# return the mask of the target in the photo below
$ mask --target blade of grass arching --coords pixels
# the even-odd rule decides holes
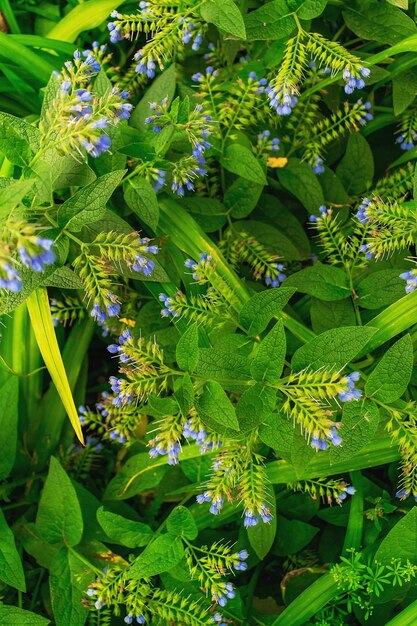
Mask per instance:
[[[42,395],[42,391],[44,375],[44,371],[39,371],[27,377],[23,381],[25,399],[28,418],[29,422],[36,417],[39,412],[40,403]],[[42,367],[42,358],[33,328],[29,325],[27,330],[28,334],[27,344],[28,348],[28,355],[25,372],[35,372]]]
[[[49,62],[11,37],[1,32],[0,33],[0,55],[8,60],[12,59],[16,59],[21,66],[41,83],[46,83],[49,79],[52,71],[56,69],[55,64]]]
[[[0,11],[3,15],[8,27],[10,33],[16,34],[21,32],[20,28],[13,11],[10,4],[9,0],[0,0]]]
[[[350,549],[354,549],[359,550],[362,544],[362,540],[364,513],[363,481],[361,472],[357,470],[350,473],[351,485],[356,489],[354,496],[350,501],[350,506],[347,530],[346,531],[343,547],[343,555]]]
[[[316,455],[303,472],[301,476],[297,475],[293,466],[285,461],[273,461],[267,465],[267,475],[272,484],[287,483],[315,478],[319,476],[331,476],[386,464],[400,459],[400,454],[397,446],[393,445],[390,437],[384,436],[374,439],[372,443],[364,448],[358,453],[349,458],[337,463],[331,464],[329,454],[324,452]]]
[[[68,57],[72,57],[76,47],[74,43],[39,36],[39,35],[20,34],[18,35],[9,35],[13,40],[30,48],[37,48],[51,50],[62,53]]]
[[[331,574],[327,573],[322,576],[306,589],[281,613],[277,619],[270,623],[270,626],[302,626],[323,607],[340,593],[336,582]]]
[[[123,3],[123,0],[88,0],[74,8],[61,19],[60,22],[53,27],[48,34],[48,38],[70,42],[74,42],[82,31],[90,30],[99,26],[108,19],[111,12]]]
[[[56,387],[52,384],[42,400],[40,415],[40,420],[37,428],[32,431],[29,440],[31,449],[36,448],[39,461],[39,467],[43,465],[59,443],[66,416],[63,405],[59,401],[59,396]],[[65,343],[62,353],[62,358],[67,374],[70,389],[74,390],[78,380],[85,356],[88,350],[95,327],[94,322],[90,319],[85,319],[74,325]],[[78,411],[76,411],[78,424]]]
[[[83,435],[73,397],[56,337],[51,315],[48,296],[46,288],[39,288],[33,292],[26,301],[30,317],[33,330],[43,359],[77,436],[79,440],[83,443]]]
[[[417,599],[413,602],[399,614],[387,623],[386,622],[386,626],[415,626],[417,623]]]

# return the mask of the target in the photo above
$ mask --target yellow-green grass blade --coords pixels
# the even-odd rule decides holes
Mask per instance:
[[[47,291],[45,288],[39,288],[32,293],[27,300],[27,304],[32,326],[38,345],[46,366],[67,413],[76,434],[81,443],[84,443],[83,435],[78,416],[60,351],[56,337],[51,315]]]
[[[109,18],[111,11],[115,9],[124,2],[122,0],[90,0],[80,4],[73,9],[61,19],[59,23],[54,26],[47,35],[48,38],[69,42],[74,42],[81,33],[87,30],[90,30],[99,26]]]

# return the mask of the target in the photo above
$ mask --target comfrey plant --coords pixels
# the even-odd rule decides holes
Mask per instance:
[[[414,267],[416,233],[415,163],[416,119],[414,60],[416,32],[414,2],[308,0],[238,3],[233,0],[149,0],[109,7],[92,2],[41,9],[58,23],[24,18],[34,3],[2,3],[0,43],[8,63],[0,63],[0,217],[0,420],[4,439],[0,457],[0,574],[1,588],[0,623],[71,625],[141,624],[156,626],[271,626],[416,623],[415,544],[417,481],[415,344],[417,273]]]

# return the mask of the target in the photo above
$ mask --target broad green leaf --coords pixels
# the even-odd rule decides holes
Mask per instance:
[[[371,396],[380,401],[386,403],[394,402],[400,398],[406,390],[410,381],[413,367],[413,344],[410,335],[406,334],[387,350],[375,368],[370,374],[365,386],[365,391],[368,396]]]
[[[209,380],[221,382],[224,387],[232,391],[237,387],[246,386],[251,379],[249,360],[245,356],[217,348],[203,348],[199,350],[199,358],[196,370],[197,374]]]
[[[300,252],[297,245],[299,243],[291,240],[281,228],[276,228],[268,222],[264,221],[245,220],[243,221],[235,221],[233,225],[233,231],[238,232],[240,228],[241,231],[261,242],[267,251],[285,261],[292,260],[301,260],[305,258],[304,254]]]
[[[15,376],[11,376],[0,388],[0,431],[2,434],[0,438],[0,480],[5,479],[9,474],[14,464],[16,455],[17,435],[18,421],[19,391],[19,379]]]
[[[368,400],[359,400],[345,403],[343,407],[343,411],[340,434],[343,440],[342,444],[336,447],[332,446],[330,450],[330,463],[333,464],[349,459],[372,441],[376,432],[379,422],[379,410],[375,403]]]
[[[2,510],[0,508],[0,580],[6,584],[23,592],[26,592],[25,578],[21,558],[16,548],[14,536],[8,525]]]
[[[193,372],[197,365],[199,356],[198,349],[198,327],[196,323],[192,323],[178,341],[176,348],[176,360],[179,367],[184,371]]]
[[[50,127],[53,116],[48,115],[54,100],[59,93],[61,85],[61,80],[59,76],[54,73],[52,73],[46,86],[43,91],[43,98],[41,111],[40,118],[41,126],[44,134],[46,134]]]
[[[205,232],[209,233],[217,231],[225,225],[227,221],[227,213],[226,209],[218,199],[194,196],[190,197],[187,197],[182,200],[183,205]],[[248,181],[244,181],[248,184]]]
[[[272,318],[280,313],[296,290],[285,287],[281,287],[264,291],[256,294],[249,299],[242,308],[240,312],[240,322],[248,331],[252,335],[257,335],[265,329]]]
[[[234,407],[220,384],[215,381],[209,381],[204,386],[202,395],[197,399],[197,410],[202,419],[209,427],[218,432],[223,432],[224,428],[239,431],[239,424]]]
[[[121,500],[129,498],[139,493],[145,492],[159,484],[167,469],[166,459],[160,460],[155,459],[150,459],[148,452],[144,452],[135,455],[129,458],[122,468],[107,485],[103,498],[105,500]]]
[[[256,207],[264,186],[261,184],[256,184],[243,178],[239,177],[226,189],[224,197],[224,203],[225,209],[230,210],[231,215],[237,219],[245,217]]]
[[[190,376],[187,374],[174,382],[174,397],[178,404],[183,415],[187,415],[194,403],[194,388]]]
[[[387,5],[387,3],[379,3],[368,6],[364,3],[364,8],[360,4],[358,9],[346,8],[343,12],[343,16],[345,20],[347,27],[359,37],[368,40],[377,41],[385,44],[393,44],[400,43],[406,38],[417,33],[417,29],[416,25],[412,19],[397,7]]]
[[[152,538],[153,532],[149,526],[140,522],[127,519],[118,514],[108,511],[102,507],[97,510],[97,519],[100,525],[108,537],[111,543],[123,545],[129,548],[135,548],[147,545]]]
[[[195,521],[189,509],[183,506],[177,506],[172,512],[167,519],[166,524],[168,532],[175,536],[184,537],[192,541],[198,536],[198,530]]]
[[[75,490],[68,476],[55,457],[51,457],[49,470],[42,493],[36,519],[36,527],[40,534],[49,542],[53,544],[59,543],[74,546],[81,541],[83,526],[82,514]]]
[[[63,266],[58,268],[50,275],[43,281],[42,286],[50,286],[65,289],[83,289],[84,287],[83,283],[77,274],[67,266]]]
[[[249,181],[262,185],[266,185],[266,177],[263,169],[259,162],[250,150],[246,147],[236,143],[228,145],[221,160],[221,165],[229,171]]]
[[[324,197],[322,188],[317,177],[307,163],[294,158],[290,158],[285,168],[279,169],[277,173],[279,181],[284,188],[296,197],[310,214],[316,214],[320,206],[324,204]]]
[[[269,552],[274,542],[277,530],[277,520],[275,500],[275,494],[272,487],[269,484],[266,491],[266,500],[272,516],[272,520],[268,523],[264,523],[260,520],[256,526],[247,528],[248,539],[251,546],[259,559],[263,560]]]
[[[83,435],[78,416],[78,412],[75,406],[61,354],[56,337],[49,305],[49,301],[47,292],[45,288],[37,288],[26,300],[32,326],[38,345],[46,366],[67,413],[73,428],[79,440],[83,443]]]
[[[47,618],[26,610],[14,606],[0,605],[0,623],[4,626],[46,626],[51,623]]]
[[[276,403],[276,390],[266,387],[261,383],[256,383],[243,392],[236,404],[235,408],[240,427],[240,431],[245,432],[252,430],[257,427],[262,420],[266,419],[273,410]]]
[[[295,29],[296,25],[294,18],[291,14],[292,12],[287,6],[285,0],[272,0],[254,11],[250,12],[245,18],[247,41],[258,40],[279,39],[287,37]]]
[[[153,102],[161,102],[163,98],[168,97],[168,101],[171,102],[174,96],[176,88],[175,68],[175,64],[172,64],[159,76],[155,79],[151,85],[147,90],[137,106],[135,108],[130,119],[130,123],[133,127],[143,131],[149,130],[149,125],[145,124],[145,120],[150,114],[149,104]]]
[[[307,20],[315,18],[321,15],[325,8],[327,4],[328,0],[287,0],[287,2],[289,9],[296,11],[299,18]]]
[[[312,266],[301,270],[289,276],[285,282],[285,287],[291,287],[302,292],[316,297],[322,300],[329,301],[344,299],[351,295],[351,291],[346,273],[342,269],[329,265],[325,265],[317,263]]]
[[[276,382],[279,378],[283,370],[286,351],[286,340],[284,326],[282,320],[278,320],[272,329],[261,342],[258,346],[251,364],[251,374],[255,380],[260,381]]]
[[[357,295],[359,296],[358,303],[362,308],[373,310],[387,307],[395,302],[404,296],[404,281],[399,278],[399,269],[387,269],[378,271],[365,276],[357,285],[355,290]]]
[[[141,221],[155,231],[158,224],[159,216],[159,208],[156,193],[148,181],[144,178],[138,176],[128,180],[124,190],[124,199],[131,210],[138,216]]]
[[[39,149],[39,131],[28,122],[9,114],[0,112],[0,152],[10,161],[14,164],[23,167],[28,165],[34,152]],[[5,35],[0,33],[1,37]]]
[[[233,0],[206,0],[200,10],[202,18],[207,22],[213,24],[222,31],[224,31],[240,39],[245,39],[246,35],[245,26],[242,15],[238,7]]]
[[[273,554],[283,557],[295,554],[307,546],[317,534],[319,532],[319,528],[310,524],[294,519],[289,520],[281,515],[277,515],[277,532],[276,541],[273,548]]]
[[[334,371],[340,370],[348,363],[352,361],[355,357],[366,345],[376,331],[376,329],[369,327],[342,327],[327,331],[318,336],[297,350],[294,354],[292,360],[292,367],[297,371],[301,370],[307,367],[316,370],[323,368],[330,369]]]
[[[7,217],[9,214],[23,199],[27,195],[34,183],[34,180],[23,180],[17,181],[13,179],[6,179],[8,183],[7,186],[1,186],[0,191],[0,219],[3,217]]]
[[[272,413],[264,419],[259,429],[259,438],[269,447],[276,451],[277,455],[290,460],[291,456],[291,449],[293,445],[294,433],[294,427],[292,421],[282,414],[282,413],[276,412]]]
[[[317,335],[328,330],[342,326],[354,326],[356,323],[356,318],[352,302],[350,298],[346,298],[342,300],[330,301],[322,301],[313,297],[310,309],[310,316],[313,330]]]
[[[126,171],[127,170],[118,170],[104,175],[78,191],[61,205],[58,210],[57,217],[59,226],[74,232],[80,231],[83,226],[99,220],[105,215],[107,202],[121,181]]]
[[[393,94],[394,114],[397,116],[402,114],[412,103],[415,100],[417,92],[417,68],[412,68],[394,77],[392,81],[393,89]]]
[[[88,616],[88,611],[82,602],[89,584],[94,581],[94,576],[93,572],[86,570],[85,564],[65,547],[62,547],[53,559],[50,570],[49,585],[50,589],[52,609],[54,614],[56,626],[84,626]]]
[[[170,570],[183,558],[184,551],[181,539],[170,534],[165,534],[157,537],[152,543],[147,546],[143,552],[131,565],[129,572],[133,580],[137,579],[154,576]]]
[[[374,175],[374,161],[372,151],[369,145],[363,136],[358,133],[352,133],[349,137],[346,152],[337,168],[337,174],[349,194],[359,194],[363,192],[371,186]]]
[[[71,42],[75,42],[82,31],[90,31],[95,28],[101,26],[108,18],[111,12],[122,4],[124,0],[88,0],[88,1],[76,6],[71,10],[55,25],[52,28],[47,35],[48,38]]]
[[[393,557],[401,559],[405,562],[409,559],[413,564],[417,564],[417,507],[413,507],[407,514],[398,521],[383,540],[375,554],[375,560],[381,563],[391,563]]]

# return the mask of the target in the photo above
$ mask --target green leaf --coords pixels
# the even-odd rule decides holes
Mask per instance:
[[[264,170],[252,152],[246,147],[236,143],[227,146],[221,159],[221,165],[229,171],[249,181],[262,185],[266,185],[266,178]]]
[[[302,19],[307,20],[315,18],[322,14],[327,4],[327,0],[287,0],[288,7],[292,10],[296,11],[299,18]]]
[[[87,587],[94,579],[94,575],[91,571],[86,573],[86,569],[84,563],[78,559],[73,553],[69,552],[66,547],[62,547],[55,556],[51,564],[49,581],[52,609],[54,614],[56,626],[84,626],[88,616],[88,610],[82,603]]]
[[[224,226],[227,221],[227,211],[220,201],[213,198],[200,197],[196,196],[189,197],[185,197],[182,201],[183,205],[205,232],[209,233],[217,231]],[[245,184],[249,184],[247,180]]]
[[[417,564],[417,507],[413,507],[407,514],[398,521],[383,540],[375,554],[374,559],[384,564],[391,563],[393,556],[404,561],[410,560],[412,564]]]
[[[333,464],[349,459],[372,441],[376,432],[379,422],[379,410],[375,403],[368,400],[347,402],[343,407],[343,411],[340,434],[343,440],[341,445],[336,447],[332,446],[330,452],[330,463]]]
[[[192,541],[198,536],[198,529],[194,519],[190,511],[185,506],[177,506],[172,512],[167,519],[166,524],[168,532],[175,536],[184,537]]]
[[[167,465],[162,465],[160,461],[156,459],[150,459],[149,454],[146,452],[135,455],[129,458],[122,468],[107,485],[103,498],[105,500],[121,500],[129,498],[137,494],[153,488],[161,481],[167,469]]]
[[[123,545],[129,548],[135,548],[144,546],[148,544],[154,534],[151,528],[147,525],[140,522],[130,520],[110,511],[106,511],[103,506],[97,510],[97,519],[100,525],[108,537],[111,543]]]
[[[192,372],[196,369],[199,357],[198,346],[198,327],[196,323],[194,323],[189,326],[185,332],[180,338],[176,347],[176,360],[179,367],[183,370],[188,372]]]
[[[151,577],[168,571],[178,564],[183,557],[184,551],[181,539],[170,534],[159,535],[151,544],[146,547],[144,551],[131,565],[129,572],[132,579],[140,579],[144,577]]]
[[[417,33],[416,25],[410,17],[396,7],[378,3],[363,7],[359,4],[359,10],[348,8],[343,11],[343,16],[345,20],[347,27],[359,37],[366,40],[377,41],[385,44],[393,44],[400,43],[406,38]]]
[[[362,135],[358,133],[352,133],[349,137],[346,152],[337,168],[337,174],[349,194],[357,195],[369,188],[372,184],[374,173],[374,161],[372,151],[369,145]]]
[[[219,348],[203,348],[199,350],[199,358],[196,370],[197,375],[202,376],[210,380],[215,380],[221,382],[225,388],[232,390],[242,384],[246,385],[251,380],[249,360],[244,356],[227,350],[223,350]]]
[[[327,331],[318,336],[297,350],[294,354],[292,360],[292,366],[295,370],[299,371],[307,367],[316,370],[322,368],[331,369],[335,371],[342,369],[348,363],[353,360],[358,353],[362,350],[376,331],[376,329],[369,327],[342,327]]]
[[[34,183],[34,180],[23,180],[17,181],[13,179],[6,179],[7,184],[3,186],[3,183],[0,189],[0,219],[3,217],[7,217],[10,213],[23,199],[27,195]]]
[[[414,200],[417,200],[417,166],[416,166],[414,171],[413,182],[413,196]]]
[[[83,289],[84,286],[83,283],[77,274],[67,266],[63,266],[58,268],[49,276],[43,281],[42,286],[48,286],[60,288],[65,289]]]
[[[292,260],[300,260],[305,258],[305,255],[301,253],[298,248],[299,242],[290,239],[282,229],[276,228],[269,223],[261,221],[247,220],[242,221],[235,221],[233,225],[234,232],[238,232],[238,229],[262,243],[262,244],[268,252],[279,257],[285,261]]]
[[[269,552],[274,542],[277,530],[277,522],[276,507],[275,494],[272,487],[268,485],[266,493],[266,500],[272,516],[271,522],[267,523],[259,522],[256,526],[247,528],[248,539],[251,546],[259,559],[263,560]]]
[[[243,178],[239,177],[232,182],[225,191],[224,200],[224,205],[225,209],[230,210],[231,215],[236,219],[246,217],[256,206],[258,202],[264,186],[262,183],[258,185]]]
[[[0,388],[0,430],[2,434],[0,438],[0,480],[5,479],[9,474],[14,464],[16,453],[17,438],[18,418],[19,394],[19,379],[15,376],[11,376]]]
[[[307,163],[301,161],[298,159],[290,158],[285,168],[279,169],[277,173],[279,181],[283,187],[297,198],[309,213],[317,213],[320,206],[324,204],[324,200],[323,191],[317,177]]]
[[[148,181],[144,178],[138,176],[129,180],[124,190],[124,199],[131,210],[138,216],[140,220],[154,231],[158,225],[159,215],[159,208],[156,193]]]
[[[204,386],[202,395],[197,399],[197,410],[202,419],[209,427],[218,432],[223,432],[224,428],[239,431],[239,424],[234,407],[220,384],[215,381],[209,381]]]
[[[0,508],[0,580],[8,585],[26,593],[25,578],[21,559],[16,548],[14,536],[8,525],[2,510]]]
[[[149,104],[152,102],[161,102],[163,98],[168,97],[168,101],[171,102],[174,96],[176,88],[175,68],[175,64],[172,64],[159,76],[153,81],[152,85],[148,88],[143,97],[135,108],[131,116],[130,121],[131,126],[143,131],[149,131],[149,125],[145,124],[145,120],[150,114]]]
[[[83,526],[82,514],[75,490],[68,476],[56,459],[52,455],[48,474],[40,500],[36,521],[36,527],[40,534],[49,542],[53,544],[58,543],[74,546],[81,541]]]
[[[174,397],[178,404],[183,415],[187,415],[189,411],[192,407],[194,403],[194,388],[190,376],[187,374],[174,382]]]
[[[200,9],[202,18],[207,22],[213,24],[222,31],[224,31],[240,39],[246,39],[246,33],[245,26],[242,15],[237,6],[233,0],[207,0]]]
[[[83,226],[99,220],[104,217],[106,210],[106,204],[124,176],[126,170],[118,170],[104,175],[85,187],[79,190],[59,207],[57,215],[59,226],[73,232],[80,231]]]
[[[352,302],[350,298],[333,301],[324,301],[313,298],[310,310],[310,316],[313,330],[317,335],[328,330],[342,326],[354,326],[356,323],[356,318]]]
[[[413,367],[413,344],[410,335],[406,334],[392,346],[385,353],[375,368],[370,374],[365,386],[365,391],[368,396],[371,396],[380,401],[386,403],[394,402],[400,398],[406,390],[410,381]]]
[[[299,291],[316,297],[322,300],[329,301],[347,298],[351,293],[349,282],[347,276],[343,270],[333,266],[316,263],[315,265],[306,268],[288,277],[285,283],[285,287],[292,287]]]
[[[378,271],[365,276],[357,285],[355,289],[357,296],[359,296],[358,303],[362,308],[373,310],[387,307],[395,302],[404,296],[404,281],[399,278],[399,269],[387,269]]]
[[[52,622],[47,619],[30,611],[24,610],[14,606],[0,605],[0,623],[4,626],[46,626]]]
[[[272,318],[280,313],[286,305],[288,301],[295,292],[295,289],[284,287],[272,289],[263,291],[254,295],[245,303],[240,312],[240,322],[244,328],[246,328],[251,335],[257,335],[265,329]]]
[[[289,520],[281,515],[277,515],[277,535],[273,550],[273,554],[283,557],[295,554],[307,546],[317,534],[319,532],[319,528],[296,519]]]
[[[240,431],[245,432],[252,430],[258,426],[262,419],[266,419],[274,408],[276,403],[276,391],[267,387],[260,383],[256,383],[247,389],[240,397],[235,408],[240,427]]]
[[[282,320],[278,320],[272,329],[258,346],[251,364],[251,374],[255,380],[260,381],[276,382],[279,378],[283,370],[286,352],[286,340],[284,326]]]
[[[285,0],[273,0],[256,10],[249,13],[245,19],[247,41],[258,40],[266,40],[270,39],[274,40],[287,37],[295,28],[296,24],[290,10],[287,6]]]
[[[417,68],[412,68],[407,71],[403,72],[397,76],[394,77],[392,81],[393,89],[393,96],[394,114],[397,116],[402,114],[412,103],[415,99],[417,91]]]
[[[14,164],[23,167],[27,166],[31,159],[33,153],[39,149],[39,131],[28,122],[7,113],[0,112],[0,152],[10,161]]]

